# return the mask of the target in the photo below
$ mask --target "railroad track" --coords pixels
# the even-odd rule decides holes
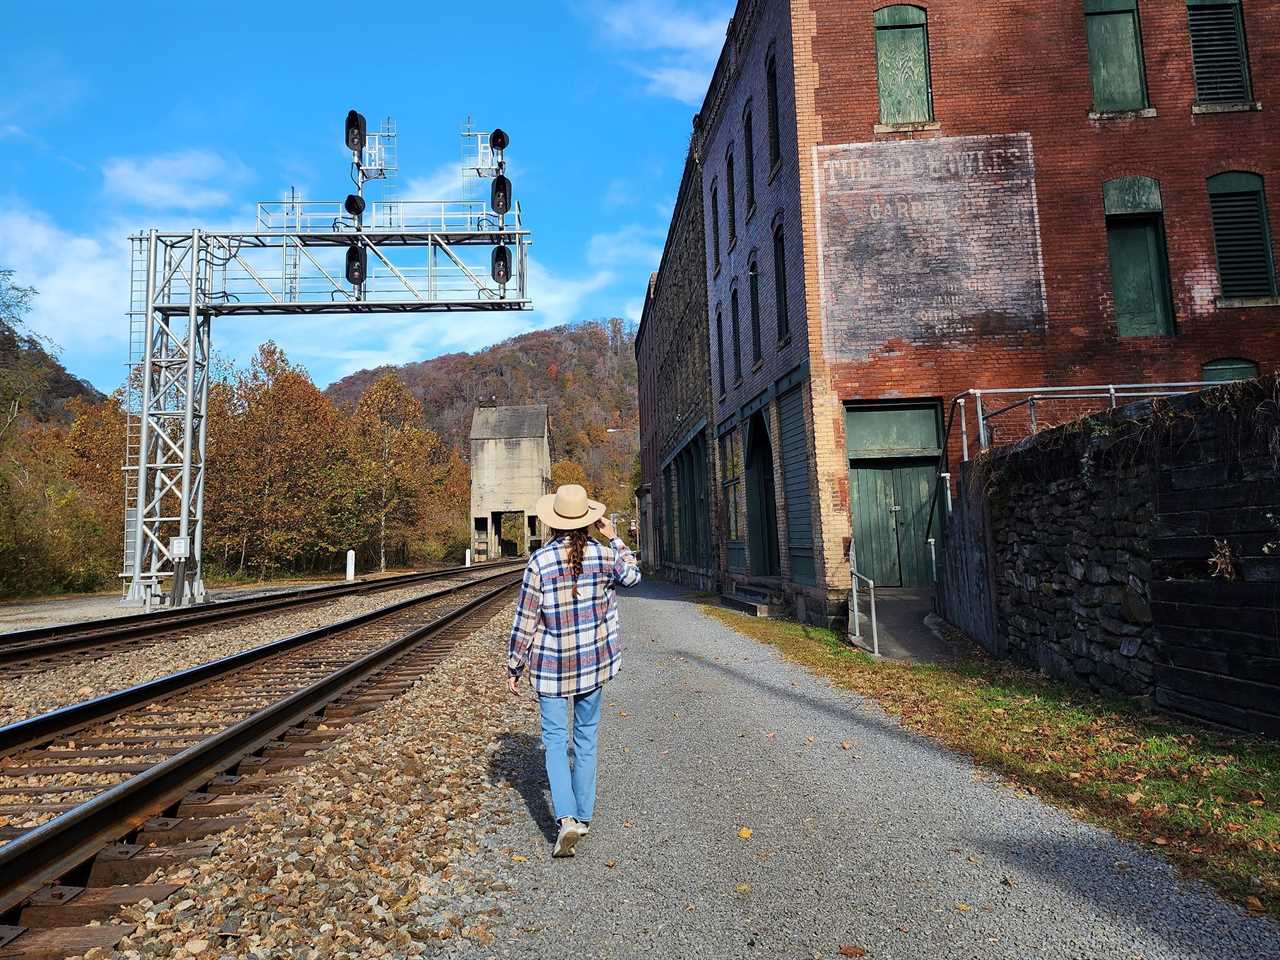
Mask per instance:
[[[342,726],[404,693],[492,612],[493,605],[519,583],[519,571],[501,571],[464,585],[444,588],[100,698],[0,728],[0,848],[0,959],[42,960],[115,945],[130,929],[107,922],[119,907],[145,899],[162,900],[178,887],[143,883],[153,871],[213,852],[215,835],[244,821],[239,811],[271,794],[282,772],[302,764],[343,734]]]
[[[195,629],[227,625],[267,613],[303,607],[355,594],[367,594],[438,580],[472,575],[480,569],[514,569],[516,565],[498,564],[450,568],[399,575],[354,583],[338,583],[220,601],[195,607],[25,629],[0,634],[0,681],[87,659],[96,659],[124,649],[131,649],[190,634]]]

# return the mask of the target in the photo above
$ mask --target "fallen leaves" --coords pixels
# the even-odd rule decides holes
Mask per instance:
[[[615,859],[610,859],[605,862],[605,866],[610,869],[616,868],[619,862]]]
[[[529,858],[525,855],[517,854],[513,854],[511,858],[513,862],[522,863],[527,862]]]
[[[862,947],[854,945],[844,945],[839,948],[839,956],[846,957],[858,958],[867,956],[867,951]]]
[[[742,894],[750,893],[752,889],[750,883],[740,882],[735,887],[735,892]]]
[[[840,745],[842,750],[846,751],[852,749],[852,743],[848,740],[843,740]]]
[[[964,902],[956,902],[954,906],[956,911],[964,913],[969,912],[972,906]]]
[[[738,837],[743,840],[749,840],[753,834],[752,828],[744,826],[738,830]]]

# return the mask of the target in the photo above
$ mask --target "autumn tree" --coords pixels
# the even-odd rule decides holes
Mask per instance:
[[[353,450],[363,487],[368,493],[376,526],[376,539],[379,570],[386,571],[388,533],[400,544],[406,544],[409,532],[421,514],[425,491],[445,478],[448,466],[448,452],[438,438],[425,428],[420,405],[399,376],[390,372],[374,384],[360,399],[354,414],[352,436]]]
[[[554,489],[567,484],[577,484],[589,489],[590,482],[585,470],[575,460],[561,459],[552,464],[551,471],[551,482]]]

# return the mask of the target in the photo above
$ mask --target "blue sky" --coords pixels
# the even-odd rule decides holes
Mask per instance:
[[[513,4],[397,3],[109,3],[50,1],[7,6],[5,29],[11,38],[0,67],[0,261],[41,292],[30,326],[54,340],[67,367],[107,391],[120,383],[127,354],[128,235],[140,229],[251,228],[256,200],[279,199],[294,185],[313,199],[341,199],[349,184],[340,128],[348,108],[361,109],[373,127],[388,114],[399,124],[400,195],[424,198],[456,193],[460,124],[470,114],[482,130],[499,124],[510,133],[509,170],[533,240],[530,288],[536,309],[529,313],[331,318],[227,318],[214,326],[215,349],[242,364],[262,340],[272,337],[322,385],[362,367],[419,360],[444,352],[475,349],[525,330],[612,314],[638,319],[645,285],[660,256],[691,124],[724,36],[731,0],[530,0]]]

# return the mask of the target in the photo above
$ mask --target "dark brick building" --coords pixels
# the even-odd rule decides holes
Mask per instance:
[[[1280,216],[1280,128],[1271,114],[1280,90],[1280,0],[1089,0],[1062,4],[961,0],[892,4],[853,0],[740,0],[702,110],[695,144],[702,170],[718,477],[731,515],[720,562],[728,583],[787,597],[807,619],[835,615],[849,589],[848,543],[854,541],[860,569],[885,585],[928,584],[927,529],[938,470],[958,455],[958,437],[943,435],[948,401],[965,389],[1202,380],[1274,370],[1280,360],[1280,303],[1276,289],[1272,226]],[[785,336],[778,335],[778,290],[785,291]]]
[[[659,270],[650,279],[636,341],[639,376],[643,484],[639,492],[642,534],[642,562],[670,578],[703,589],[713,589],[717,575],[710,438],[712,418],[701,178],[693,153],[688,154]]]

